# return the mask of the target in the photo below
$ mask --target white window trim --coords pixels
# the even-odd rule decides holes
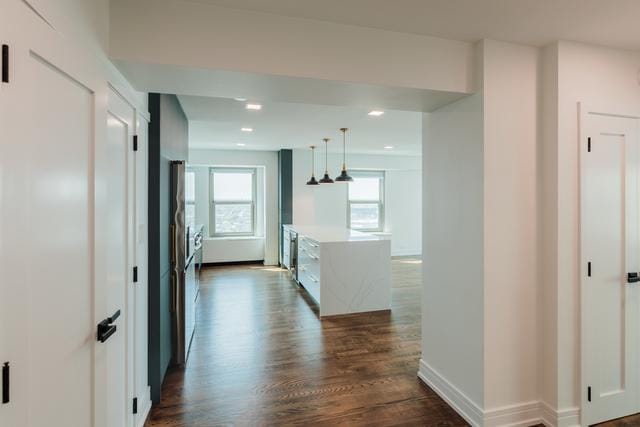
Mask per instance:
[[[353,178],[360,177],[376,177],[381,179],[379,200],[371,200],[367,201],[363,200],[354,201],[352,202],[349,198],[349,193],[347,190],[347,228],[352,229],[351,224],[351,209],[352,205],[365,204],[374,204],[378,205],[379,219],[377,228],[352,228],[357,231],[368,232],[383,232],[385,228],[385,195],[386,175],[384,170],[363,170],[353,171],[353,169],[350,173]]]
[[[256,236],[257,224],[257,169],[244,167],[211,167],[209,170],[210,195],[209,212],[209,223],[210,237],[215,238],[252,237]],[[251,202],[243,201],[233,201],[215,202],[214,197],[214,172],[235,173],[252,173],[252,198]],[[252,228],[251,232],[234,232],[218,233],[215,228],[215,209],[216,205],[232,205],[234,204],[240,204],[242,205],[251,204],[252,221],[251,222]]]

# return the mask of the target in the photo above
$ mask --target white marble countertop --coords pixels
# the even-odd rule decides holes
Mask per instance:
[[[303,236],[307,237],[321,243],[347,242],[366,241],[376,241],[385,240],[384,237],[349,229],[345,227],[315,226],[308,225],[284,225],[284,227],[292,230]]]

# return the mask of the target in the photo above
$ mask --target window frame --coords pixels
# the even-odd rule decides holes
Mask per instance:
[[[257,227],[257,168],[245,167],[209,167],[209,184],[210,188],[209,193],[210,202],[209,223],[210,237],[214,238],[235,237],[252,237],[256,235]],[[243,201],[230,201],[216,202],[214,197],[215,187],[215,179],[214,177],[216,173],[234,173],[243,174],[250,173],[252,177],[251,181],[252,189],[252,198],[251,202]],[[217,232],[215,219],[216,205],[246,205],[251,204],[251,232]]]
[[[378,200],[365,200],[351,201],[349,194],[349,189],[347,189],[347,228],[357,231],[366,232],[384,232],[385,226],[385,196],[386,174],[384,170],[359,170],[355,171],[351,170],[350,173],[354,180],[358,177],[375,177],[380,179],[379,198]],[[378,205],[378,211],[379,215],[377,228],[352,228],[351,215],[352,205],[360,205],[358,204],[367,205],[374,204]]]

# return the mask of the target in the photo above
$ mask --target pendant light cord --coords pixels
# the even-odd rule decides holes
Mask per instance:
[[[324,140],[325,144],[325,174],[328,174],[328,140],[330,139],[326,139]]]

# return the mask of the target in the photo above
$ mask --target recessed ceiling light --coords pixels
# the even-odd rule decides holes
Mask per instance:
[[[243,147],[247,144],[243,143],[238,143],[235,145],[242,147]]]
[[[374,116],[378,117],[383,115],[384,113],[384,111],[378,110],[373,110],[368,113],[369,116]]]
[[[237,97],[233,99],[239,102],[244,102],[248,100],[245,98]]]
[[[242,126],[241,131],[246,132],[253,132],[253,128],[247,127],[243,127]]]
[[[262,105],[260,104],[259,104],[250,103],[246,104],[246,109],[251,110],[260,110],[262,109]]]
[[[394,147],[390,145],[386,145],[385,147],[384,145],[384,149],[389,150],[393,149]]]

